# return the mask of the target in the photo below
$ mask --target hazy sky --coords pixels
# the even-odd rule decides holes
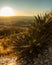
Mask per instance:
[[[52,0],[0,0],[0,8],[4,7],[5,6],[9,6],[13,8],[17,13],[17,14],[24,15],[32,15],[38,13],[42,12],[40,13],[47,11],[52,10]]]

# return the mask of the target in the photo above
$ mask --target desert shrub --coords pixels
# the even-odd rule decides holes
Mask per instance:
[[[21,50],[20,54],[19,54],[19,59],[18,60],[22,63],[21,65],[27,65],[28,64],[29,65],[30,64],[30,65],[34,65],[34,59],[35,57],[38,57],[38,54],[42,54],[43,53],[43,50],[48,49],[49,46],[52,45],[52,14],[50,13],[49,14],[45,14],[45,16],[40,16],[38,15],[37,17],[36,16],[34,16],[35,19],[34,19],[34,23],[31,24],[29,28],[29,33],[28,34],[27,33],[23,35],[26,37],[24,38],[25,40],[24,41],[20,41],[24,39],[20,37],[20,40],[19,40],[20,42],[19,42],[20,46],[18,48]],[[26,44],[25,46],[24,44]],[[22,43],[22,44],[21,43]],[[24,45],[24,46],[23,46]]]

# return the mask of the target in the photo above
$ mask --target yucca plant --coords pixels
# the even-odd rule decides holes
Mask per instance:
[[[38,58],[38,54],[43,54],[43,50],[48,49],[48,46],[52,45],[52,15],[50,12],[49,14],[45,14],[45,16],[39,16],[38,14],[37,18],[35,15],[34,19],[35,17],[34,22],[29,28],[29,35],[24,34],[25,38],[25,41],[19,43],[26,44],[25,46],[20,45],[18,48],[22,50],[19,55],[19,59],[16,60],[18,61],[19,60],[21,64],[22,65],[34,65],[34,60],[37,56]],[[21,39],[23,40],[22,37]]]

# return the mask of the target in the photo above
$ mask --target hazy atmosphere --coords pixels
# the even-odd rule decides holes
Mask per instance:
[[[22,15],[26,16],[37,15],[35,14],[46,12],[51,10],[52,8],[52,0],[0,0],[0,11],[2,7],[7,7],[5,6],[10,7],[14,10],[15,15],[20,16],[24,16]]]
[[[0,65],[52,65],[52,0],[0,0]]]

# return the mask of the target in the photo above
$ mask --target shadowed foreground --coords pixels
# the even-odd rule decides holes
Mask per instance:
[[[5,28],[7,29],[3,31],[1,28],[0,33],[2,32],[2,34],[0,34],[0,65],[52,65],[52,12],[48,14],[45,14],[45,16],[39,16],[38,14],[37,18],[35,15],[34,20],[34,22],[29,25],[30,26],[23,28],[22,26],[20,29],[16,27],[16,29],[14,28],[15,29],[11,28]],[[8,31],[9,29],[10,33]],[[11,31],[12,29],[12,33]]]

